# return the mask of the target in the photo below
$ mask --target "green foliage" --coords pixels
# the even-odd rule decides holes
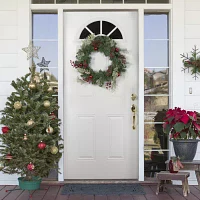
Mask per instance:
[[[194,75],[193,79],[194,77],[195,79],[198,77],[196,76],[200,74],[200,52],[196,47],[195,45],[191,52],[191,54],[190,58],[188,54],[181,54],[181,58],[183,58],[182,63],[183,61],[184,66],[183,70],[185,71],[187,69],[191,69],[191,75],[195,74]]]
[[[72,64],[76,69],[77,67],[78,72],[81,73],[81,80],[84,82],[89,82],[95,85],[99,85],[100,87],[105,86],[106,83],[110,83],[114,88],[116,84],[116,78],[126,71],[126,60],[125,56],[121,54],[122,50],[118,48],[116,42],[108,37],[104,36],[99,36],[95,37],[91,35],[84,41],[81,47],[78,51],[76,55],[76,61]],[[98,70],[100,71],[94,71],[90,65],[91,61],[91,54],[94,52],[98,52],[102,53],[112,61],[111,65],[110,65],[106,71]]]
[[[52,117],[51,113],[56,113],[59,108],[57,102],[57,97],[53,96],[53,92],[48,90],[49,87],[47,79],[41,79],[39,83],[37,83],[33,80],[35,75],[35,67],[33,66],[30,73],[12,82],[11,84],[16,91],[11,93],[6,103],[6,107],[0,112],[2,113],[1,124],[8,127],[9,129],[8,133],[0,134],[0,139],[3,143],[0,147],[1,160],[6,164],[2,171],[5,173],[12,174],[16,173],[28,177],[32,176],[47,177],[51,168],[58,169],[57,164],[62,154],[63,144],[61,143],[62,139],[60,135],[60,119]],[[42,141],[46,144],[46,148],[42,150],[38,148],[38,144]],[[22,107],[19,109],[14,109],[14,103],[18,101],[21,103]],[[27,165],[31,162],[35,166],[34,170],[30,171],[27,169]],[[56,146],[59,151],[56,155],[51,153],[51,149]],[[32,82],[36,84],[36,89],[30,89],[28,85]],[[53,129],[53,133],[47,133],[46,130],[50,125]],[[45,108],[44,104],[45,99],[50,102],[50,106]],[[32,119],[35,123],[31,125],[27,125],[27,122]],[[11,160],[5,159],[8,154],[12,156]],[[24,141],[24,134],[26,134],[28,139]]]

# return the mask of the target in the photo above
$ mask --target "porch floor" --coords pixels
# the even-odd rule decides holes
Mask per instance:
[[[97,196],[89,195],[85,196],[77,195],[68,195],[70,196],[60,194],[63,186],[61,185],[46,185],[42,184],[41,187],[42,190],[38,190],[33,192],[32,196],[32,200],[182,200],[186,199],[191,200],[199,200],[200,198],[200,189],[196,186],[190,186],[190,190],[191,192],[187,197],[183,197],[182,192],[182,187],[180,186],[169,186],[167,187],[167,191],[159,193],[158,197],[155,193],[156,187],[155,183],[150,185],[142,184],[142,185],[146,193],[146,195],[131,195],[109,196]],[[18,190],[10,192],[6,192],[6,190],[18,189],[18,186],[0,186],[0,200],[27,200],[29,199],[29,195],[28,191]]]

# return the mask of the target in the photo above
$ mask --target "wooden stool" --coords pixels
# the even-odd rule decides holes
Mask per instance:
[[[164,186],[165,182],[165,181],[170,180],[178,180],[182,181],[183,195],[183,196],[187,196],[188,192],[189,194],[190,192],[188,184],[188,178],[190,175],[190,173],[189,172],[185,172],[171,173],[166,171],[162,171],[158,173],[157,174],[157,178],[159,182],[158,182],[156,194],[157,196],[160,191],[163,191]]]

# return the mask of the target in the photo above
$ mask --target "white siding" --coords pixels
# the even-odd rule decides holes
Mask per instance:
[[[27,73],[28,69],[28,64],[29,64],[26,60],[26,55],[21,49],[29,44],[29,32],[30,20],[29,0],[0,0],[0,111],[5,107],[5,102],[7,101],[7,97],[10,95],[13,90],[12,86],[10,85],[12,80],[14,80],[18,77],[22,76],[23,74]],[[4,174],[0,171],[0,184],[17,184],[17,175],[10,175]],[[1,129],[2,124],[0,128]]]
[[[198,0],[185,0],[185,44],[184,51],[179,53],[188,52],[190,52],[194,46],[195,44],[200,50],[200,20],[199,22],[200,14],[200,1]],[[194,110],[200,112],[200,76],[196,81],[190,73],[186,72],[185,73],[185,109]],[[192,182],[197,184],[196,180],[195,175],[194,173],[191,173],[190,179]],[[197,153],[195,159],[198,160],[200,159],[200,144],[198,144],[198,148]],[[189,89],[192,89],[192,94],[189,93]]]

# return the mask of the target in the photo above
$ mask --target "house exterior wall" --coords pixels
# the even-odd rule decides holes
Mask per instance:
[[[172,75],[172,102],[171,106],[179,106],[187,109],[200,111],[200,79],[194,80],[190,74],[181,72],[181,61],[180,54],[184,52],[190,52],[195,43],[200,49],[200,24],[199,20],[200,14],[200,0],[173,0],[173,9],[172,14],[173,24],[171,27],[173,32],[171,48],[173,56],[171,57],[173,70]],[[23,75],[28,72],[28,66],[29,62],[25,59],[25,54],[21,49],[26,46],[31,37],[30,29],[31,25],[30,10],[30,0],[0,0],[0,110],[4,108],[7,96],[9,96],[12,91],[12,87],[10,85],[11,81],[14,80],[18,77]],[[16,180],[17,176],[8,176],[10,175],[0,173],[0,184],[17,184]],[[191,172],[191,183],[195,184],[197,183],[195,177],[194,172]],[[199,145],[195,159],[200,160],[200,143]],[[189,88],[192,88],[192,94],[189,94]]]
[[[0,0],[0,111],[5,107],[5,103],[8,97],[13,90],[10,84],[12,80],[14,80],[19,77],[28,72],[28,62],[24,58],[24,52],[22,52],[21,48],[27,46],[27,41],[29,41],[29,28],[27,28],[29,23],[29,0]],[[0,171],[0,184],[16,184],[17,176],[4,174]]]
[[[185,0],[184,19],[184,51],[179,53],[190,53],[195,44],[200,50],[200,20],[199,22],[200,14],[200,1],[198,0]],[[191,74],[186,71],[184,75],[184,108],[188,110],[195,110],[199,112],[200,112],[200,75],[199,78],[195,80]],[[196,155],[194,159],[196,160],[200,160],[200,144],[198,144],[198,147]],[[197,184],[194,172],[191,172],[190,178],[191,182],[192,183]],[[192,94],[190,94],[190,90],[192,90]],[[177,81],[179,80],[177,77]]]

